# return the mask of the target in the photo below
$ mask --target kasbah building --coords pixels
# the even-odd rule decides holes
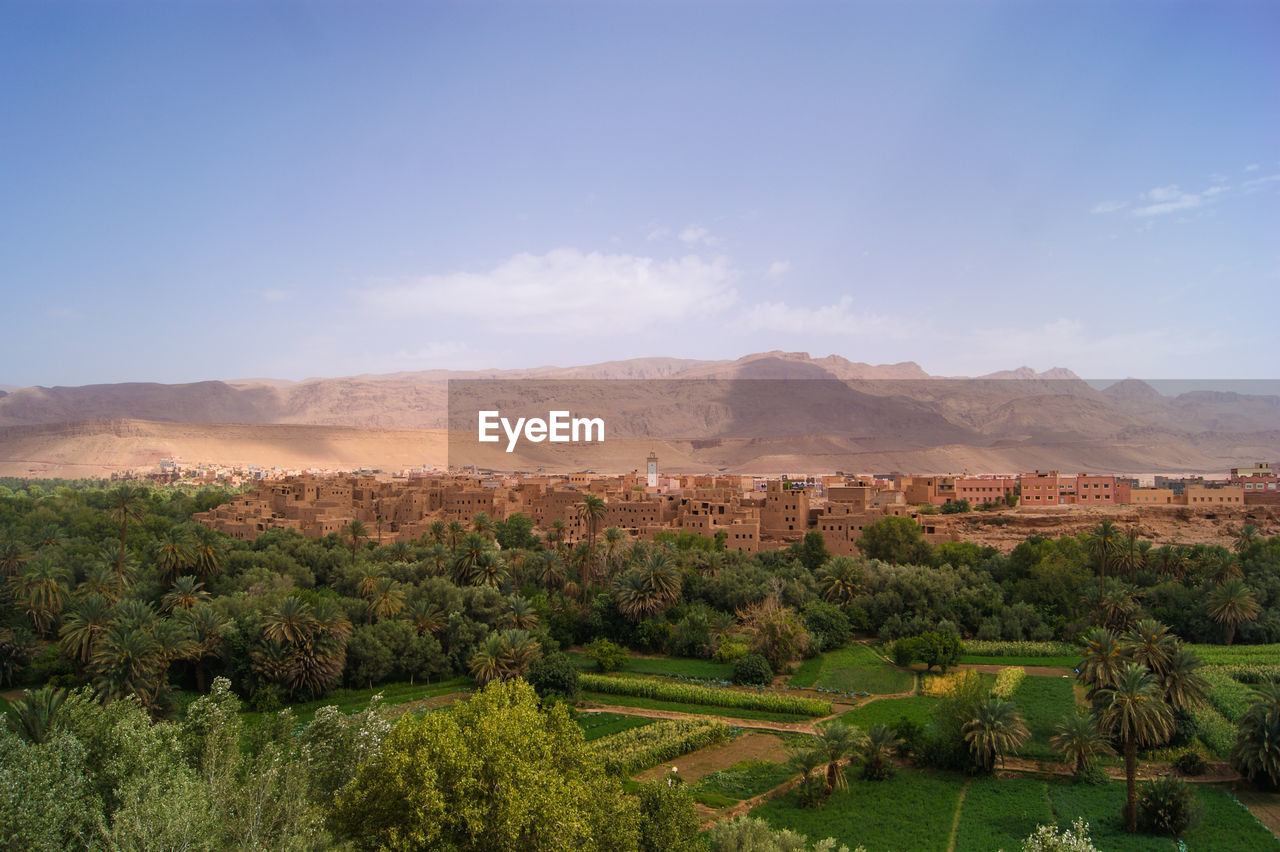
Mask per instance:
[[[571,544],[586,539],[588,529],[578,513],[585,493],[603,498],[607,514],[599,529],[615,526],[640,539],[652,539],[657,532],[686,530],[710,537],[722,537],[725,549],[748,552],[786,547],[812,530],[820,531],[831,554],[856,555],[863,528],[891,514],[916,520],[930,543],[958,540],[957,521],[966,515],[940,513],[950,502],[1019,513],[1065,513],[1092,507],[1177,507],[1204,512],[1280,505],[1276,473],[1269,462],[1233,469],[1225,480],[1156,477],[1154,487],[1138,487],[1137,480],[1111,475],[1036,471],[1014,475],[827,475],[766,478],[747,475],[662,475],[655,455],[650,454],[644,470],[618,476],[595,474],[367,474],[326,476],[300,475],[267,482],[194,519],[232,537],[250,541],[269,529],[291,529],[313,539],[342,532],[353,519],[361,521],[374,542],[415,541],[437,521],[471,524],[481,512],[495,521],[523,512],[544,535],[558,520],[564,524],[564,540]]]

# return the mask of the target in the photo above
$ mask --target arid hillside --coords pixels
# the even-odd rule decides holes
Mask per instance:
[[[470,447],[462,460],[502,469],[635,469],[651,448],[660,451],[666,470],[734,470],[765,473],[804,470],[951,472],[1014,471],[1041,468],[1127,472],[1221,472],[1241,462],[1280,457],[1280,397],[1204,391],[1167,396],[1132,378],[1099,390],[1063,368],[1040,373],[1024,368],[972,379],[930,377],[914,363],[875,366],[831,356],[816,360],[803,353],[768,352],[726,362],[652,358],[575,367],[495,371],[429,371],[288,382],[261,378],[173,385],[143,383],[18,389],[0,396],[0,470],[11,475],[77,475],[151,466],[162,456],[178,456],[189,462],[248,463],[287,467],[399,467],[446,462],[445,428],[465,438],[461,425],[447,421],[450,380],[503,380],[498,384],[470,385],[470,404],[545,410],[571,397],[576,408],[609,421],[609,440],[586,457],[552,445],[523,445],[516,454]]]

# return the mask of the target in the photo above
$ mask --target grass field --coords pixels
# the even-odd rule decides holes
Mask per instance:
[[[1021,755],[1035,757],[1050,757],[1055,755],[1048,742],[1054,728],[1064,716],[1073,712],[1075,701],[1073,690],[1074,679],[1069,678],[1046,676],[1026,676],[1011,696],[1032,736],[1019,751]]]
[[[1233,645],[1193,644],[1189,646],[1201,657],[1204,663],[1210,665],[1259,664],[1276,664],[1280,659],[1280,644],[1258,645]]]
[[[912,689],[915,675],[898,669],[885,661],[866,645],[855,644],[823,654],[804,662],[790,679],[792,686],[799,686],[832,689],[844,692],[865,692],[878,695],[906,692]]]
[[[385,684],[370,689],[352,690],[343,689],[334,691],[324,698],[309,702],[285,705],[291,708],[301,725],[311,721],[316,711],[324,706],[335,705],[344,713],[350,714],[364,709],[374,694],[382,693],[384,706],[391,706],[472,689],[475,681],[468,677],[455,677],[446,680],[428,684],[420,683],[411,685],[406,682]],[[243,714],[246,721],[253,722],[261,715],[251,711]]]
[[[752,811],[752,815],[763,818],[776,828],[789,828],[808,836],[811,842],[831,836],[853,848],[861,844],[870,852],[923,852],[946,849],[962,782],[957,777],[925,772],[903,772],[884,782],[864,782],[851,777],[848,790],[835,793],[822,808],[800,808],[793,793],[764,804]]]
[[[854,724],[865,730],[877,724],[894,725],[903,716],[922,725],[929,723],[933,708],[940,702],[940,698],[928,696],[913,696],[901,698],[881,699],[867,703],[843,714],[838,718],[847,724]]]
[[[1005,778],[987,777],[974,780],[967,789],[962,804],[956,849],[976,852],[996,852],[1003,849],[1012,852],[1021,849],[1023,839],[1038,825],[1054,822],[1044,780],[1031,777]]]
[[[582,730],[587,741],[591,741],[608,735],[652,724],[655,720],[643,717],[608,713],[586,713],[578,715],[576,722]]]
[[[784,764],[758,760],[750,760],[737,763],[730,767],[705,776],[691,788],[696,799],[712,807],[724,807],[724,800],[734,802],[748,799],[772,789],[798,774]]]
[[[665,657],[641,657],[631,656],[622,668],[623,672],[728,681],[732,673],[732,664],[715,662],[707,660]],[[577,668],[584,671],[593,672],[598,670],[594,662],[580,652],[572,651],[565,653]]]
[[[785,722],[799,722],[812,721],[812,717],[806,715],[771,712],[739,708],[730,708],[651,699],[642,697],[588,692],[584,691],[581,695],[583,699],[597,704],[671,711],[700,715],[751,720],[759,720]]]
[[[1010,666],[1034,666],[1074,668],[1080,661],[1080,655],[1034,657],[1036,656],[983,656],[972,654],[964,654],[959,661],[964,664]]]

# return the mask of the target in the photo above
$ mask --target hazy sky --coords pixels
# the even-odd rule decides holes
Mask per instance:
[[[0,9],[0,314],[6,320],[0,385],[331,375],[437,368],[571,364],[640,356],[727,358],[775,348],[879,363],[914,360],[936,375],[1064,366],[1088,376],[1276,378],[1280,370],[1280,3],[872,3],[107,3],[5,2]]]

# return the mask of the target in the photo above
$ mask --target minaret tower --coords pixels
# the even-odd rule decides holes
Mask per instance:
[[[647,459],[647,488],[654,489],[658,488],[658,458],[652,450]]]

